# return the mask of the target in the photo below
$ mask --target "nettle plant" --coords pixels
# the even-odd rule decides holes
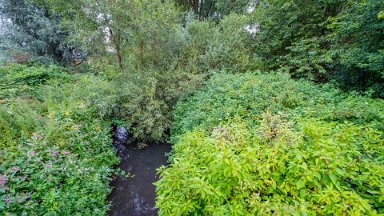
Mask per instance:
[[[352,94],[349,96],[328,86],[316,87],[306,82],[289,80],[287,76],[280,74],[247,74],[243,75],[218,75],[209,82],[206,88],[188,100],[180,102],[176,110],[176,122],[173,130],[174,152],[171,165],[160,169],[161,178],[157,183],[157,206],[161,215],[252,215],[281,214],[296,215],[302,214],[313,215],[376,215],[384,212],[384,159],[384,134],[382,129],[383,101],[370,99]]]

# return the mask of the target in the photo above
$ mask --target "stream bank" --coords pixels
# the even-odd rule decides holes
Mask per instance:
[[[143,149],[139,149],[136,144],[125,145],[125,143],[120,143],[114,137],[114,145],[121,159],[119,166],[120,169],[130,173],[133,177],[126,178],[124,177],[118,176],[112,181],[111,186],[113,189],[108,199],[112,204],[109,213],[110,216],[146,216],[157,215],[157,210],[155,207],[155,198],[156,198],[154,182],[158,180],[156,169],[163,165],[167,165],[167,158],[166,153],[171,152],[171,145],[167,144],[151,144]]]

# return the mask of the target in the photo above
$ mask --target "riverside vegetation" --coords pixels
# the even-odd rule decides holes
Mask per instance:
[[[114,171],[111,167],[119,161],[111,146],[109,123],[102,120],[102,116],[107,115],[105,107],[108,103],[108,98],[99,98],[100,93],[107,95],[109,83],[102,79],[91,75],[70,75],[64,69],[57,67],[13,65],[0,68],[1,91],[0,124],[1,133],[0,142],[1,151],[0,184],[0,211],[21,215],[47,214],[70,215],[74,213],[82,215],[100,215],[106,213],[107,207],[105,200],[109,190],[109,177]]]
[[[161,215],[384,215],[384,57],[384,2],[375,0],[353,1],[331,0],[311,1],[305,0],[230,0],[185,1],[181,0],[0,0],[0,62],[0,215],[106,215],[110,205],[106,199],[111,190],[109,184],[119,160],[112,146],[110,128],[112,124],[126,127],[136,143],[169,142],[173,149],[169,159],[171,165],[158,169],[161,177],[156,184],[156,205]]]
[[[273,74],[249,73],[242,75],[219,74],[214,76],[203,90],[187,100],[179,102],[174,112],[175,123],[172,132],[172,138],[174,145],[170,168],[160,168],[161,178],[156,184],[158,196],[157,200],[161,215],[182,215],[186,214],[209,215],[258,215],[287,214],[294,215],[305,213],[312,215],[371,215],[383,213],[384,148],[383,143],[383,134],[384,102],[353,94],[344,94],[330,85],[314,86],[306,81],[293,81],[285,74]]]

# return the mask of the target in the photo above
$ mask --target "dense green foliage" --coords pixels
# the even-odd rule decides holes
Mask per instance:
[[[377,96],[384,97],[384,87],[383,83],[384,71],[384,19],[380,18],[380,14],[384,9],[384,2],[380,1],[368,0],[370,1],[364,1],[359,4],[352,4],[351,8],[341,12],[339,16],[330,19],[331,21],[328,27],[331,31],[329,37],[331,48],[328,52],[337,61],[334,70],[337,75],[337,79],[342,81],[342,87],[349,87],[355,85],[359,87],[370,87],[375,91]]]
[[[212,72],[224,69],[233,73],[241,73],[258,69],[287,71],[295,78],[307,78],[320,82],[335,80],[341,88],[368,91],[374,96],[383,97],[383,75],[384,61],[383,48],[384,2],[375,0],[359,1],[325,0],[315,1],[290,0],[286,1],[264,0],[257,1],[239,0],[234,1],[220,0],[197,1],[191,0],[135,0],[131,1],[117,0],[108,1],[86,0],[19,0],[15,1],[3,0],[0,5],[2,15],[12,21],[13,30],[2,36],[3,45],[10,46],[10,39],[18,44],[15,54],[16,59],[22,60],[32,55],[73,61],[76,65],[83,56],[78,50],[87,50],[87,60],[83,66],[93,72],[112,75],[117,87],[118,103],[113,112],[116,117],[124,119],[135,137],[146,140],[166,140],[172,121],[171,112],[178,99],[187,96],[202,85],[203,81],[210,77]],[[20,30],[20,34],[16,34],[16,28]],[[193,14],[183,12],[192,10]]]
[[[131,126],[130,130],[135,137],[142,140],[149,140],[164,141],[167,137],[172,121],[171,111],[179,98],[187,96],[196,89],[200,87],[205,78],[209,76],[212,70],[226,69],[237,72],[255,69],[260,63],[253,54],[254,47],[249,45],[252,41],[252,36],[243,28],[250,23],[250,17],[235,14],[224,17],[219,24],[209,20],[201,21],[191,17],[185,18],[183,27],[181,14],[172,1],[135,0],[123,5],[120,1],[99,2],[95,1],[72,0],[72,6],[60,1],[43,1],[57,11],[63,11],[63,17],[76,17],[75,22],[70,22],[79,33],[73,36],[74,40],[88,41],[84,44],[86,50],[90,50],[92,54],[88,57],[90,69],[96,72],[112,71],[118,87],[118,105],[114,111],[115,116],[124,120]],[[88,13],[86,9],[90,9],[94,13]],[[109,11],[108,17],[104,11]],[[109,37],[107,42],[104,37]]]
[[[6,99],[18,97],[24,94],[28,94],[32,93],[36,91],[35,87],[48,81],[53,79],[58,80],[62,80],[64,81],[70,77],[65,73],[63,69],[54,65],[50,65],[49,67],[45,67],[38,65],[33,65],[29,66],[25,65],[5,65],[0,68],[0,86],[1,92],[0,99]]]
[[[132,138],[139,142],[170,141],[174,144],[171,167],[161,169],[162,178],[157,184],[157,204],[161,215],[253,215],[257,214],[362,215],[384,214],[384,148],[384,102],[373,97],[384,97],[384,1],[376,0],[110,0],[0,0],[0,62],[5,62],[0,69],[0,212],[18,215],[105,215],[108,208],[105,200],[109,190],[108,183],[112,168],[118,161],[111,146],[109,126],[111,120],[127,127]],[[54,63],[68,68],[57,67]]]
[[[147,56],[151,60],[143,64],[137,62],[139,68],[126,68],[123,73],[119,75],[117,87],[119,85],[119,99],[120,107],[116,115],[120,116],[132,124],[132,131],[137,138],[144,139],[164,140],[170,128],[172,119],[171,113],[174,106],[180,97],[185,97],[200,87],[206,77],[210,76],[213,70],[227,69],[237,72],[248,70],[256,67],[259,62],[252,58],[252,48],[247,46],[247,42],[251,39],[250,35],[245,32],[241,27],[247,22],[247,18],[242,16],[230,16],[223,20],[221,24],[217,26],[211,22],[199,22],[193,19],[186,24],[186,29],[179,33],[176,28],[174,34],[168,35],[166,40],[174,39],[172,46],[164,44],[166,47],[159,49],[159,53],[166,55],[166,49],[170,49],[168,57],[159,59]]]
[[[254,1],[244,0],[175,0],[176,4],[181,8],[186,11],[192,10],[196,18],[202,20],[211,17],[215,19],[221,19],[224,15],[228,15],[231,13],[244,13],[247,11],[247,7]]]
[[[197,1],[191,0],[134,0],[130,1],[118,0],[107,1],[87,0],[21,0],[15,1],[3,0],[2,9],[4,15],[12,19],[13,24],[33,37],[13,37],[25,39],[31,38],[28,42],[21,40],[18,44],[26,44],[32,48],[53,52],[46,54],[57,58],[72,55],[72,59],[77,56],[81,56],[78,50],[87,50],[87,58],[83,66],[93,72],[101,74],[106,74],[116,81],[118,102],[113,112],[116,117],[123,119],[131,126],[130,131],[138,139],[163,141],[167,139],[172,120],[170,113],[178,99],[186,97],[201,87],[203,83],[213,72],[224,69],[233,73],[241,73],[258,69],[269,70],[280,70],[288,72],[295,78],[307,78],[319,82],[335,80],[341,88],[368,91],[374,96],[382,97],[384,59],[383,50],[383,2],[374,0],[362,1],[349,1],[333,0],[311,1],[294,0],[282,1],[269,0],[251,1],[238,0],[234,1],[220,0]],[[29,53],[18,55],[22,60]],[[82,46],[75,49],[74,45]]]
[[[294,81],[284,74],[262,74],[258,73],[239,75],[215,75],[204,89],[189,99],[179,103],[174,113],[175,121],[172,133],[175,144],[171,167],[161,170],[161,178],[157,183],[157,205],[160,210],[160,215],[183,215],[187,214],[210,215],[301,214],[367,215],[384,212],[383,200],[384,132],[383,134],[384,102],[352,94],[347,95],[329,85],[315,86],[305,81]]]
[[[74,59],[82,57],[81,54],[68,39],[69,34],[61,24],[61,19],[58,14],[48,11],[49,9],[30,0],[0,0],[0,15],[3,26],[2,27],[0,36],[1,40],[0,45],[0,51],[7,54],[8,60],[18,63],[25,63],[30,60],[48,63],[56,62],[57,63],[69,63]]]
[[[0,81],[8,85],[1,86],[0,93],[0,147],[1,151],[0,158],[0,212],[18,215],[33,215],[37,214],[62,215],[104,215],[108,209],[105,200],[109,192],[109,177],[113,171],[112,166],[118,162],[111,145],[108,123],[104,122],[102,117],[108,114],[107,109],[112,103],[114,99],[107,96],[112,93],[110,89],[110,83],[94,76],[88,75],[68,75],[62,68],[54,67],[13,65],[0,67]]]
[[[259,25],[259,31],[255,37],[259,54],[266,63],[268,69],[282,69],[289,72],[295,77],[308,77],[317,81],[325,81],[335,78],[344,88],[363,89],[370,88],[376,92],[376,96],[382,97],[383,87],[384,56],[383,52],[384,46],[384,21],[379,15],[384,9],[384,2],[375,0],[359,1],[326,0],[316,1],[290,0],[286,1],[262,0],[257,2],[254,15]]]

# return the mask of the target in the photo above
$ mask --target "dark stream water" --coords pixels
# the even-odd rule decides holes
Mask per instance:
[[[112,183],[113,190],[109,197],[109,200],[112,204],[109,214],[111,216],[146,216],[157,215],[157,210],[155,207],[155,187],[153,184],[158,178],[155,170],[162,165],[167,165],[167,158],[164,154],[171,151],[171,146],[166,144],[152,144],[143,149],[138,149],[136,145],[121,146],[117,146],[118,151],[121,158],[120,168],[134,176],[129,178],[117,177]]]

